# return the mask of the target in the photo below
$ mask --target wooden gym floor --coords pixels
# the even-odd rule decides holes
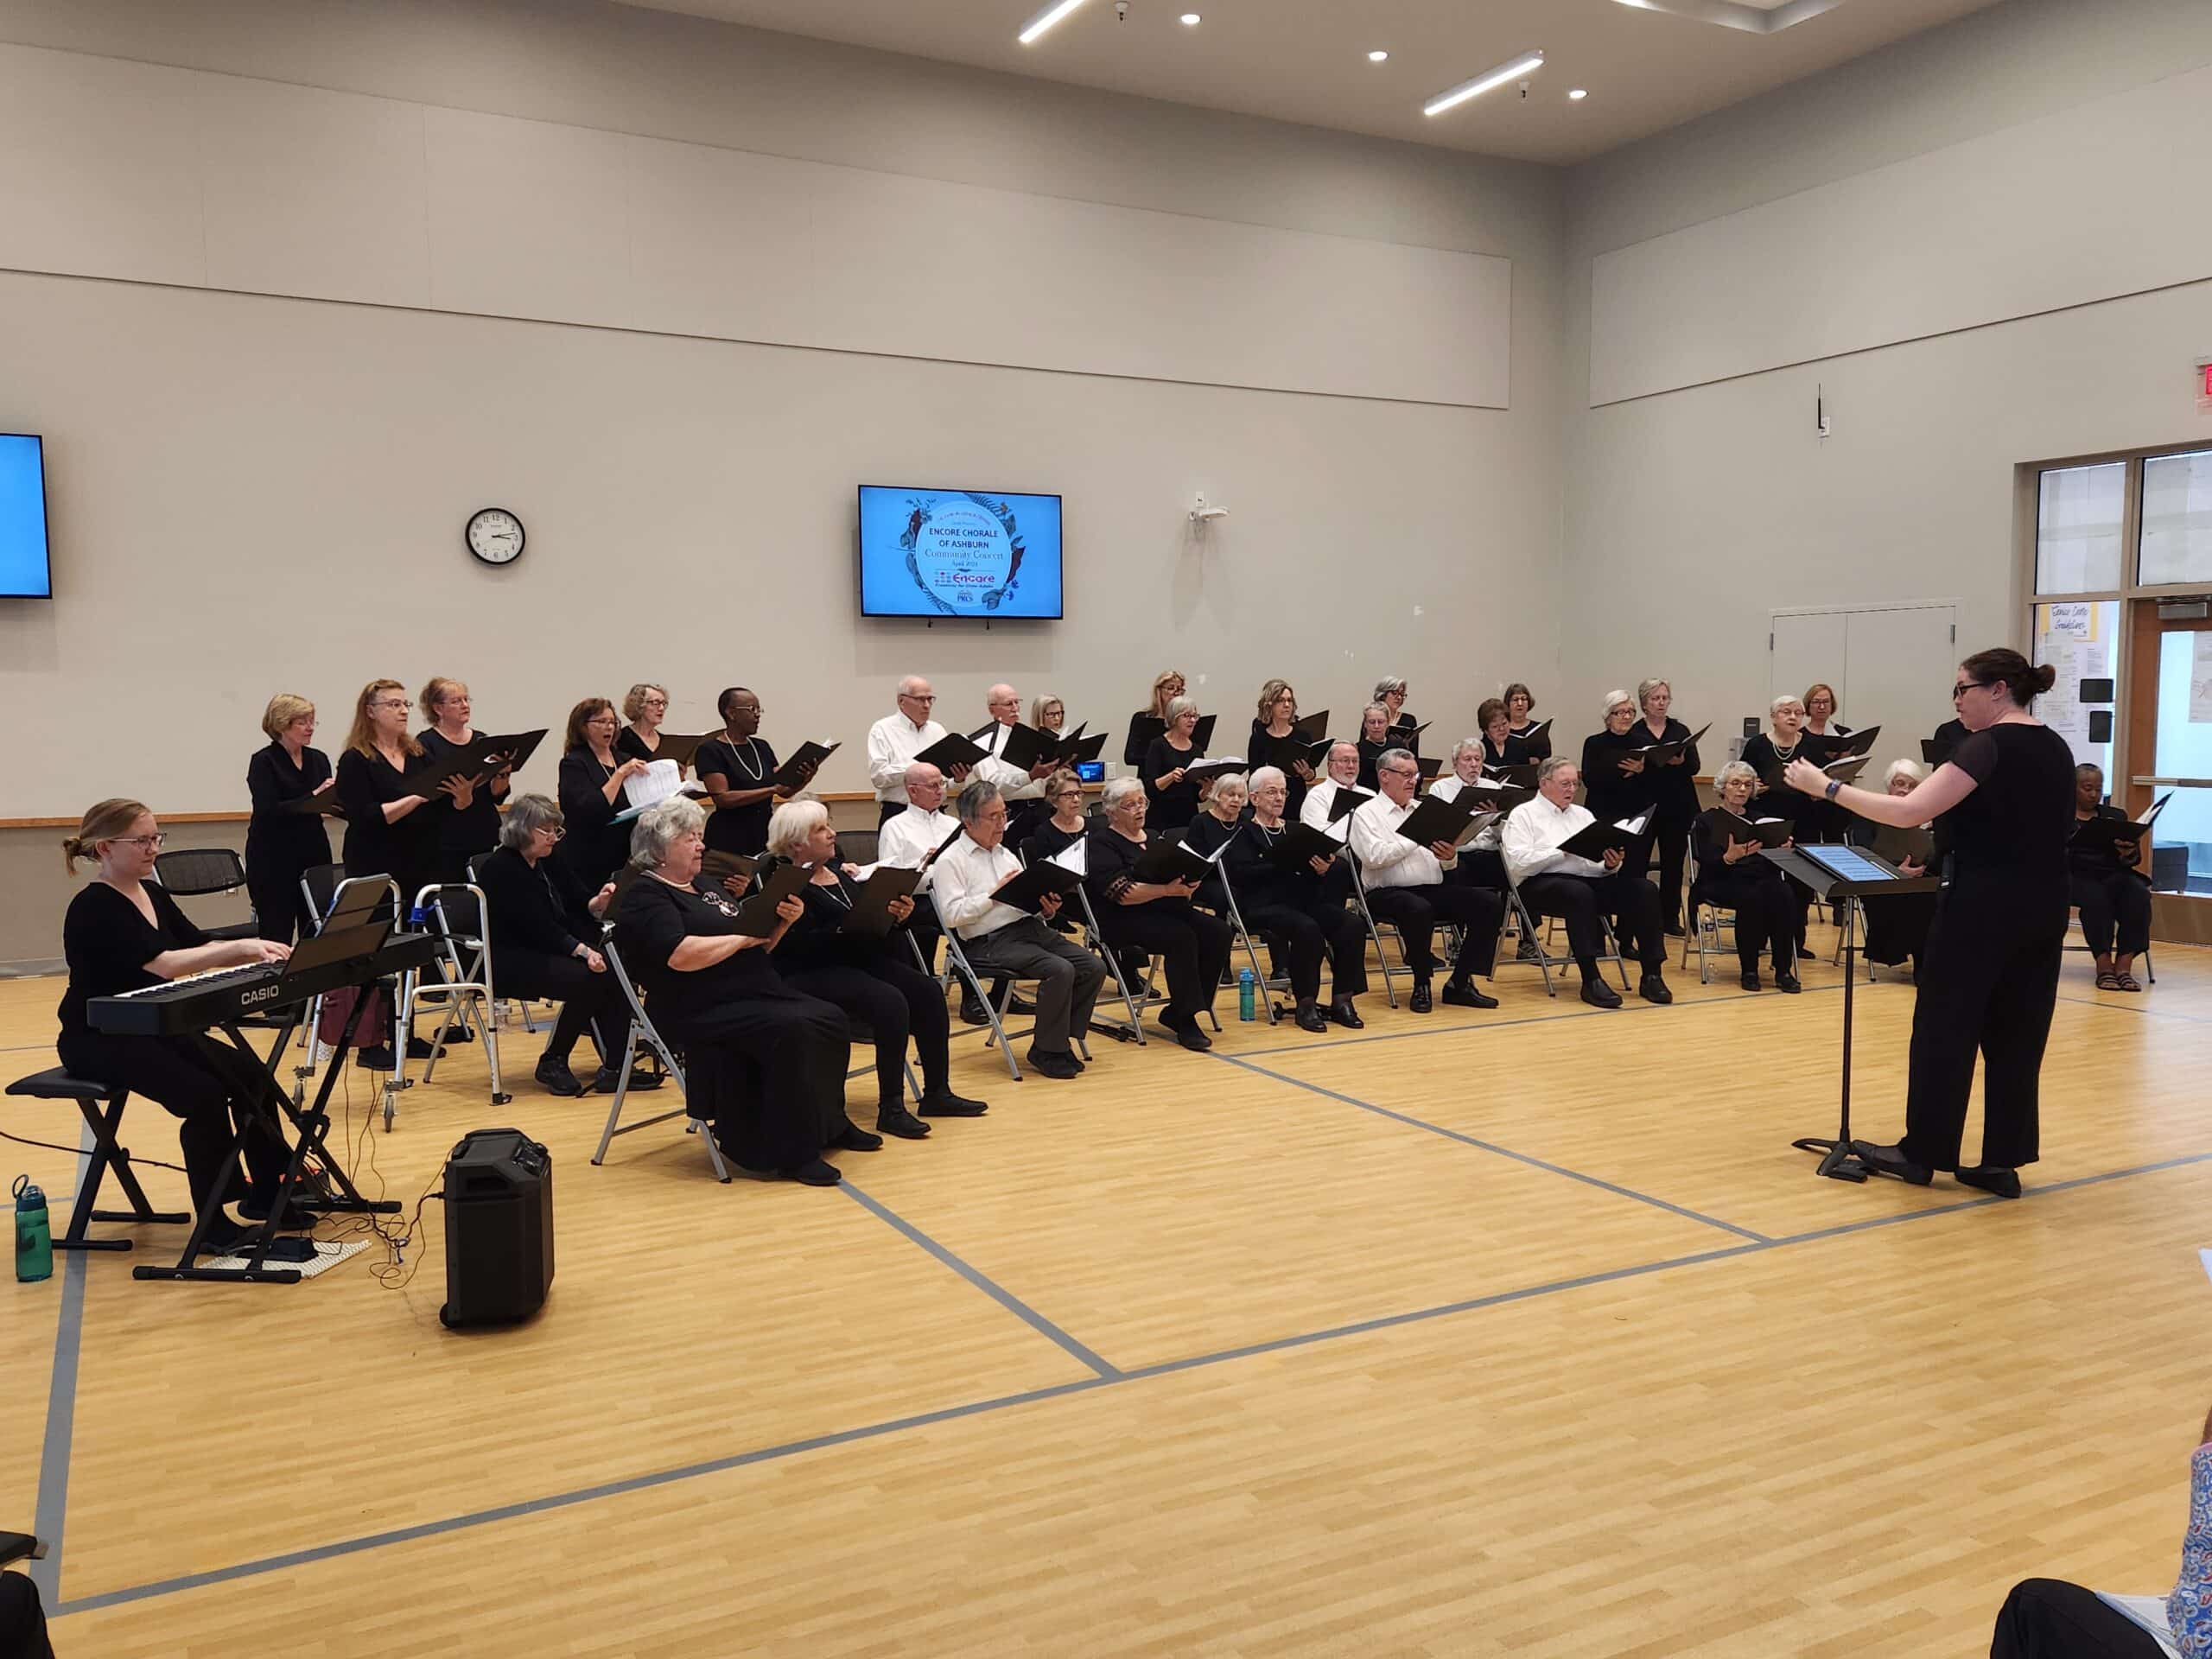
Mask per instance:
[[[55,1536],[43,1579],[62,1656],[1126,1655],[1978,1656],[2008,1584],[2036,1573],[2162,1593],[2176,1569],[2212,1297],[2195,1251],[2212,1240],[2212,955],[2160,946],[2158,984],[2142,996],[2098,995],[2082,956],[2069,956],[2045,1083],[2044,1160],[2014,1205],[1957,1188],[1820,1182],[1790,1137],[1834,1132],[1840,976],[1822,961],[1797,999],[1674,973],[1678,1006],[1604,1014],[1542,996],[1532,968],[1501,967],[1499,1012],[1391,1013],[1370,995],[1366,1033],[1319,1038],[1234,1021],[1211,1056],[1098,1040],[1084,1080],[1012,1084],[974,1036],[956,1039],[955,1079],[993,1112],[843,1163],[842,1191],[712,1181],[697,1144],[668,1126],[627,1138],[591,1168],[604,1103],[555,1101],[526,1085],[537,1039],[512,1030],[512,1105],[488,1105],[481,1052],[463,1048],[405,1098],[396,1134],[363,1133],[368,1090],[352,1090],[356,1178],[412,1206],[463,1129],[512,1122],[548,1142],[556,1159],[558,1276],[542,1317],[498,1334],[444,1332],[440,1206],[426,1205],[410,1281],[383,1288],[366,1255],[295,1287],[135,1283],[126,1257],[78,1255],[42,1285],[4,1284],[0,1522]],[[1859,995],[1861,1129],[1889,1139],[1898,1125],[1910,988],[1888,978]],[[51,1065],[52,981],[0,982],[0,1071]],[[29,1170],[66,1216],[75,1160],[0,1141],[0,1167]],[[74,1143],[67,1107],[7,1101],[0,1128]],[[169,1120],[134,1103],[124,1138],[143,1157],[175,1157]],[[137,1260],[175,1254],[181,1230],[146,1228]],[[181,1200],[181,1177],[148,1171],[156,1203]],[[849,1085],[856,1116],[871,1122],[872,1075]]]

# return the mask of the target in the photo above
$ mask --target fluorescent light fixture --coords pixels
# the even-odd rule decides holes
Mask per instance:
[[[1543,66],[1545,54],[1536,49],[1433,97],[1424,106],[1424,115],[1433,117],[1450,110],[1495,87],[1517,79]]]
[[[1377,49],[1370,51],[1367,54],[1368,60],[1372,63],[1381,63],[1387,60],[1389,55],[1387,50]]]
[[[1586,89],[1576,88],[1569,91],[1567,96],[1571,101],[1581,101],[1588,96]]]
[[[1057,0],[1033,17],[1018,36],[1019,44],[1028,45],[1033,42],[1079,7],[1084,0]]]
[[[1842,4],[1843,0],[1761,0],[1761,3],[1743,3],[1741,0],[1618,0],[1620,4],[1651,12],[1669,14],[1757,35],[1774,35]]]
[[[1180,15],[1179,22],[1185,27],[1195,27],[1202,22],[1202,15],[1195,12],[1187,12]]]

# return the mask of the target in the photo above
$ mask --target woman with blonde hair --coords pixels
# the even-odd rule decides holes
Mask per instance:
[[[1179,671],[1167,670],[1154,677],[1148,706],[1132,715],[1122,756],[1123,764],[1135,768],[1141,764],[1150,741],[1158,734],[1154,726],[1165,724],[1169,721],[1168,707],[1176,699],[1184,696],[1188,690],[1185,677]]]
[[[343,860],[347,877],[386,874],[398,885],[403,909],[413,903],[420,889],[435,880],[436,813],[426,810],[432,798],[415,789],[407,779],[423,764],[423,749],[408,733],[410,701],[397,680],[377,678],[361,689],[346,749],[338,761],[334,788],[347,819]],[[447,798],[454,798],[458,779],[449,779],[441,787]]]
[[[505,771],[456,779],[435,813],[434,858],[440,880],[461,883],[468,879],[468,860],[494,849],[499,841],[500,805],[511,791],[510,774]],[[442,762],[479,736],[471,724],[473,705],[467,683],[448,677],[433,677],[420,692],[419,705],[429,724],[416,739],[430,762]]]
[[[1302,805],[1307,786],[1316,775],[1305,756],[1308,746],[1293,729],[1300,715],[1296,694],[1291,683],[1277,677],[1268,680],[1261,690],[1246,755],[1255,767],[1273,764],[1285,774],[1287,815],[1295,817]]]
[[[1035,697],[1031,704],[1030,724],[1035,728],[1057,736],[1062,734],[1065,728],[1065,714],[1064,700],[1055,696],[1046,695]]]
[[[270,700],[260,723],[270,741],[250,760],[246,780],[252,808],[244,846],[248,888],[261,938],[287,943],[312,932],[316,924],[300,883],[306,871],[334,861],[322,815],[309,804],[313,797],[329,793],[334,782],[328,756],[311,746],[315,729],[315,706],[303,696],[281,692]]]
[[[179,1133],[194,1210],[206,1219],[201,1244],[213,1253],[228,1253],[250,1234],[222,1211],[226,1201],[243,1198],[248,1216],[265,1220],[290,1156],[276,1115],[272,1079],[249,1055],[204,1035],[122,1036],[94,1029],[89,1020],[88,1002],[202,972],[286,959],[290,946],[271,939],[215,940],[193,924],[160,884],[149,880],[165,837],[151,811],[137,800],[111,798],[86,810],[76,832],[62,840],[66,867],[73,872],[79,858],[97,861],[97,878],[71,899],[62,932],[69,978],[60,1008],[58,1052],[67,1072],[152,1099],[181,1120]],[[234,1122],[253,1181],[251,1193],[235,1191]]]
[[[622,714],[626,722],[615,741],[615,751],[623,756],[649,762],[659,757],[660,728],[665,721],[671,700],[666,688],[652,683],[638,683],[630,687],[622,702]]]

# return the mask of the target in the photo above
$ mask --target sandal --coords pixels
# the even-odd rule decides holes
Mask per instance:
[[[2116,988],[2123,992],[2140,993],[2144,987],[2130,974],[2117,974],[2113,976],[2116,982]]]
[[[2095,988],[2103,991],[2120,991],[2122,988],[2120,976],[2111,971],[2101,971],[2096,976]]]

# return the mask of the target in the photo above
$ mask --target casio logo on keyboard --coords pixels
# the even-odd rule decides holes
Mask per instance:
[[[274,1000],[282,991],[281,982],[273,982],[268,985],[242,992],[239,997],[240,1007],[251,1007]]]

